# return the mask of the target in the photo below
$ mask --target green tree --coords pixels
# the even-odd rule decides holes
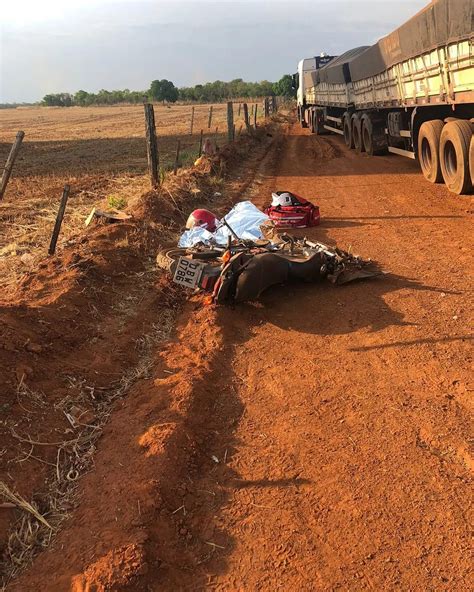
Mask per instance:
[[[88,103],[90,96],[90,94],[83,90],[78,90],[75,94],[73,99],[75,104],[81,106],[85,106],[90,103]]]
[[[290,98],[291,97],[295,97],[295,91],[293,87],[293,79],[291,75],[287,74],[281,78],[278,82],[274,83],[273,88],[276,95]]]
[[[73,103],[73,97],[68,93],[57,93],[55,94],[46,94],[42,101],[42,104],[48,106],[71,106]]]
[[[149,92],[150,98],[157,101],[168,102],[176,102],[178,98],[178,90],[171,81],[164,79],[161,80],[156,80],[152,81]]]

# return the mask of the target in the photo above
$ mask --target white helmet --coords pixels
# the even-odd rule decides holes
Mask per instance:
[[[272,207],[283,206],[288,206],[295,205],[295,200],[297,204],[298,202],[290,192],[284,191],[279,191],[272,193]]]

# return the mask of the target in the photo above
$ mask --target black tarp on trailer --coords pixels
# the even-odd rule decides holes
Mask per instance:
[[[349,66],[349,63],[356,57],[368,49],[370,46],[362,46],[350,50],[341,55],[336,58],[332,59],[330,63],[311,73],[312,82],[315,85],[321,82],[325,82],[333,84],[343,84],[351,81]]]
[[[429,5],[396,30],[359,54],[350,62],[349,67],[351,81],[357,81],[379,74],[391,66],[448,44],[473,37],[474,0],[433,0]]]

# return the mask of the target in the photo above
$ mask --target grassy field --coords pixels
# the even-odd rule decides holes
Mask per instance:
[[[51,108],[43,107],[0,110],[0,166],[5,162],[12,143],[18,130],[25,131],[25,138],[6,193],[0,205],[0,289],[15,283],[21,276],[25,266],[20,257],[26,253],[35,256],[46,253],[63,186],[67,183],[71,185],[71,194],[61,236],[63,241],[79,230],[92,206],[110,203],[130,204],[149,188],[144,131],[144,114],[142,106],[111,106],[107,107],[91,107]],[[204,129],[204,138],[209,137],[219,145],[226,143],[226,104],[215,104],[213,108],[212,127],[208,129],[209,105],[195,105],[193,136],[190,132],[191,105],[164,106],[155,104],[155,116],[160,154],[160,166],[166,175],[174,163],[177,140],[181,141],[181,160],[183,167],[190,166],[198,154],[200,130]],[[238,106],[234,105],[234,115],[237,135],[243,126],[243,109],[238,117]]]

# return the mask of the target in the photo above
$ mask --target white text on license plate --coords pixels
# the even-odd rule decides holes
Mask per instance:
[[[203,271],[205,264],[196,261],[185,257],[180,257],[173,279],[176,283],[188,288],[194,288],[197,286]]]

